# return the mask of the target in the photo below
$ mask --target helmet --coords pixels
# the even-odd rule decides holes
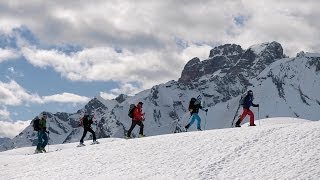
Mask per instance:
[[[196,99],[201,101],[202,99],[201,95],[199,95],[196,97],[198,98]]]
[[[41,116],[41,118],[46,118],[47,116],[47,114],[46,113],[42,113]]]

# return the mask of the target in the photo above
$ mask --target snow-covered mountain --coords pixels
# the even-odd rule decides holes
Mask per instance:
[[[271,118],[261,120],[258,127],[247,127],[248,123],[241,128],[233,128],[195,132],[172,134],[127,140],[120,138],[112,138],[100,139],[100,144],[77,148],[75,143],[51,145],[47,149],[50,153],[40,154],[33,154],[34,148],[28,147],[11,150],[0,153],[0,176],[2,180],[13,179],[44,179],[48,180],[65,179],[182,179],[222,179],[227,180],[232,179],[320,179],[320,173],[320,132],[320,121],[315,122],[288,117],[290,118]]]
[[[10,140],[10,138],[5,137],[1,138],[0,136],[0,145]]]
[[[106,100],[100,97],[94,98],[82,109],[75,113],[58,113],[54,114],[47,112],[49,116],[48,123],[50,134],[50,144],[56,144],[74,142],[79,141],[83,130],[78,125],[79,119],[85,112],[94,113],[97,123],[94,127],[98,138],[117,137],[123,137],[131,123],[127,113],[131,103],[144,102],[144,109],[146,113],[145,134],[149,136],[154,135],[167,134],[179,131],[181,127],[187,123],[189,116],[187,109],[190,98],[201,94],[203,98],[203,105],[210,110],[207,115],[201,112],[203,129],[210,129],[230,127],[237,110],[240,95],[250,89],[254,91],[254,102],[260,104],[260,109],[252,108],[257,118],[286,116],[293,117],[298,117],[311,120],[320,120],[320,96],[318,92],[320,88],[320,54],[300,53],[295,58],[289,58],[284,55],[282,46],[276,42],[272,42],[252,46],[244,51],[239,45],[229,44],[216,47],[210,51],[209,59],[201,61],[197,58],[192,59],[186,64],[178,81],[171,81],[155,86],[150,89],[141,92],[132,97],[121,95],[113,100]],[[7,143],[0,146],[1,151],[18,147],[36,145],[36,134],[30,125],[24,131]],[[138,127],[132,135],[137,135]]]

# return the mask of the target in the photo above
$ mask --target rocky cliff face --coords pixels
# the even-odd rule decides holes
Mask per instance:
[[[186,65],[179,80],[157,85],[147,90],[141,92],[132,97],[121,95],[113,100],[106,100],[100,97],[94,98],[83,108],[74,113],[49,113],[47,126],[50,132],[50,144],[56,144],[80,141],[83,129],[78,124],[85,111],[94,115],[96,121],[93,126],[98,138],[115,137],[123,137],[130,126],[131,121],[127,114],[130,104],[142,101],[144,105],[143,109],[146,114],[145,127],[145,134],[149,136],[178,132],[189,120],[188,106],[190,98],[198,96],[199,94],[203,96],[203,106],[209,109],[208,115],[202,112],[198,115],[202,118],[202,125],[203,129],[209,129],[230,127],[231,121],[237,114],[239,95],[251,88],[255,93],[255,103],[260,103],[260,113],[255,109],[256,118],[285,116],[300,117],[305,119],[318,120],[320,116],[320,96],[319,92],[320,86],[320,54],[300,53],[294,58],[284,58],[283,50],[280,44],[276,42],[253,45],[244,51],[239,45],[231,44],[216,47],[210,51],[210,55],[208,59],[202,61],[197,58],[190,60]],[[16,137],[0,146],[1,151],[18,147],[36,145],[36,134],[30,125]],[[137,135],[138,127],[132,132],[133,137]],[[88,139],[92,138],[87,134]]]
[[[190,60],[185,66],[182,72],[181,78],[177,81],[192,88],[207,89],[203,94],[207,97],[214,99],[208,105],[214,105],[220,102],[224,102],[242,93],[246,90],[246,87],[251,85],[249,80],[255,77],[264,70],[267,66],[276,61],[285,57],[281,44],[274,42],[251,46],[246,50],[242,50],[241,46],[233,44],[228,44],[216,47],[210,51],[209,59],[201,61],[197,58]],[[211,91],[207,91],[209,86],[211,87]]]
[[[269,65],[275,61],[285,57],[282,46],[276,42],[272,42],[270,43],[266,43],[249,47],[247,50],[243,50],[239,45],[232,44],[228,44],[216,47],[210,51],[209,59],[202,61],[201,62],[198,58],[194,58],[187,63],[184,68],[182,72],[181,77],[178,81],[185,84],[190,84],[197,83],[201,77],[207,75],[211,75],[218,71],[221,71],[218,73],[225,73],[227,78],[239,76],[245,76],[246,80],[258,74]]]

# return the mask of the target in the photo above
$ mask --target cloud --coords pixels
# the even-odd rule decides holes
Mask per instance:
[[[113,99],[120,95],[121,94],[125,94],[131,96],[135,95],[135,94],[140,92],[144,89],[142,89],[129,83],[125,83],[127,84],[122,84],[121,83],[120,88],[116,88],[111,90],[108,92],[100,92],[100,96],[105,99]]]
[[[89,102],[90,98],[70,93],[61,93],[63,94],[59,94],[48,96],[43,96],[42,98],[44,103],[54,102],[65,103],[85,103]]]
[[[22,53],[29,62],[34,65],[42,68],[51,67],[63,76],[73,81],[117,81],[126,84],[133,82],[137,82],[144,88],[149,88],[157,83],[162,83],[166,81],[178,78],[186,61],[196,56],[205,59],[208,57],[209,51],[212,47],[205,45],[200,45],[190,44],[189,46],[181,51],[176,52],[164,51],[154,51],[150,50],[143,52],[135,53],[126,49],[122,49],[120,53],[116,49],[109,47],[101,47],[87,48],[75,53],[67,54],[54,49],[50,50],[46,50],[26,47],[22,48]]]
[[[67,93],[58,94],[47,96],[40,96],[37,94],[35,94],[28,92],[16,82],[13,80],[9,81],[11,82],[5,83],[1,81],[0,82],[0,105],[8,105],[12,106],[27,105],[31,103],[40,104],[55,102],[64,103],[84,103],[89,102],[90,98],[83,96],[75,95],[77,94]]]
[[[17,50],[11,49],[6,49],[0,48],[0,63],[8,60],[15,59],[19,57],[19,52],[15,51]]]
[[[11,119],[10,118],[10,112],[6,109],[7,108],[3,106],[1,110],[0,108],[0,119],[7,120]]]
[[[100,92],[100,96],[105,99],[111,99],[109,100],[114,99],[118,96],[116,94],[105,92]]]
[[[42,101],[40,97],[36,94],[30,94],[17,83],[15,81],[11,80],[10,82],[6,83],[0,81],[0,105],[8,105],[15,106],[20,105],[23,103],[29,102],[32,103],[41,103]]]
[[[303,50],[312,51],[319,50],[319,35],[318,30],[320,26],[318,8],[320,4],[319,0],[312,0],[302,1],[298,0],[284,1],[256,1],[246,0],[238,1],[230,0],[220,1],[210,0],[188,1],[172,1],[168,0],[158,1],[151,1],[143,0],[135,2],[129,0],[117,1],[109,1],[97,0],[94,4],[84,0],[75,2],[59,0],[41,2],[34,0],[23,2],[16,0],[1,1],[0,22],[5,27],[16,27],[20,25],[25,25],[38,35],[42,41],[48,44],[55,43],[75,43],[91,47],[102,46],[119,47],[131,50],[162,49],[167,48],[175,35],[191,42],[226,43],[237,43],[246,47],[261,42],[277,40],[285,46],[290,54],[295,51]]]
[[[199,45],[191,44],[190,46],[184,49],[181,53],[181,58],[187,60],[189,60],[195,57],[197,57],[202,60],[207,59],[209,57],[209,53],[212,48],[211,46],[205,44],[203,45]]]
[[[14,122],[0,121],[0,137],[7,137],[12,138],[19,134],[22,131],[29,125],[30,125],[31,120],[27,120],[29,121],[18,121]]]
[[[290,1],[279,1],[273,0],[263,3],[260,1],[254,1],[244,0],[243,3],[246,4],[243,8],[242,12],[247,18],[244,25],[240,28],[237,28],[237,35],[233,37],[229,37],[228,40],[243,45],[245,48],[253,44],[275,40],[282,44],[287,54],[291,56],[302,50],[307,51],[320,51],[320,44],[318,40],[320,39],[320,33],[317,31],[320,26],[320,22],[316,20],[315,16],[319,17],[320,13],[316,8],[320,6],[320,2],[315,0],[301,1],[296,0]]]
[[[285,1],[254,1],[248,0],[236,1],[232,0],[220,1],[210,0],[188,1],[149,1],[145,0],[137,1],[107,1],[99,0],[92,3],[83,0],[77,2],[57,0],[40,2],[36,0],[22,2],[18,0],[0,1],[0,23],[12,27],[24,26],[39,37],[42,44],[72,44],[83,45],[83,49],[77,52],[67,53],[54,49],[50,49],[39,46],[31,46],[25,43],[20,43],[23,56],[33,65],[44,68],[52,68],[63,76],[74,81],[118,81],[123,84],[130,83],[138,83],[142,89],[149,88],[153,85],[173,79],[178,79],[183,67],[188,60],[194,57],[207,58],[212,44],[236,43],[245,48],[258,43],[274,41],[280,42],[285,49],[285,53],[291,56],[302,50],[307,51],[320,51],[320,34],[318,30],[320,26],[318,6],[320,6],[320,0],[308,0],[303,2],[299,0]],[[176,36],[189,44],[181,49],[176,41]]]
[[[147,49],[158,49],[167,46],[168,41],[171,41],[173,36],[179,36],[191,41],[198,41],[218,39],[226,35],[226,29],[230,27],[232,23],[232,17],[229,13],[231,12],[238,13],[237,7],[240,3],[230,0],[219,2],[204,0],[195,2],[189,1],[179,2],[167,1],[140,1],[136,2],[128,1],[105,1],[99,0],[94,3],[89,3],[86,1],[81,1],[76,3],[59,0],[38,3],[38,1],[22,2],[13,0],[13,3],[1,2],[2,10],[0,14],[6,21],[10,20],[16,24],[26,25],[44,41],[48,43],[79,42],[78,43],[92,46],[101,45],[105,45],[123,47],[129,49],[133,47]],[[18,10],[23,8],[23,12]]]

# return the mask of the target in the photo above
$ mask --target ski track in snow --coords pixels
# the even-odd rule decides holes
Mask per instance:
[[[320,122],[312,122],[289,118],[274,118],[261,120],[261,126],[249,127],[245,124],[240,128],[234,128],[195,132],[190,132],[167,135],[162,135],[128,140],[116,138],[100,139],[100,144],[90,145],[90,141],[86,141],[87,146],[77,148],[75,143],[56,145],[51,145],[49,153],[29,155],[24,155],[34,151],[35,147],[21,148],[0,153],[0,179],[320,179]]]

